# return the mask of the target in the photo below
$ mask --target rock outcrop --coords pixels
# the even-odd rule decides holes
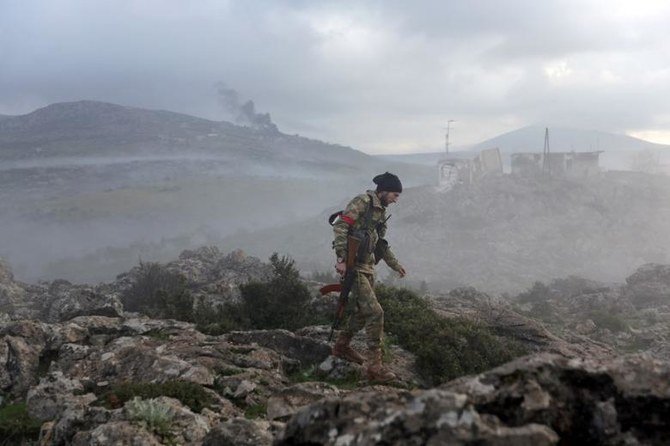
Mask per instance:
[[[580,332],[557,336],[536,320],[523,315],[508,301],[492,298],[471,288],[459,288],[432,300],[435,309],[445,318],[464,317],[488,324],[499,337],[522,342],[532,354],[475,376],[463,377],[430,389],[418,377],[414,356],[395,345],[388,346],[392,359],[388,365],[400,379],[386,387],[362,381],[363,367],[330,356],[327,326],[308,326],[292,332],[282,329],[234,331],[218,336],[205,335],[191,323],[150,318],[123,311],[119,298],[138,271],[120,276],[116,282],[92,287],[61,281],[29,285],[15,281],[7,265],[0,263],[0,297],[4,315],[0,319],[0,403],[25,402],[29,416],[41,423],[40,444],[190,444],[310,445],[315,444],[436,444],[544,445],[563,444],[625,445],[670,444],[670,362],[663,359],[670,349],[658,340],[647,353],[616,357],[614,346],[590,338],[603,335],[601,322],[583,318],[603,306],[637,316],[657,310],[652,327],[630,328],[631,337],[661,331],[666,321],[663,317],[667,267],[646,264],[621,287],[606,287],[573,279],[563,281],[545,295],[569,321],[569,328],[580,321]],[[247,280],[260,280],[272,271],[261,263],[238,252],[223,256],[217,249],[205,248],[185,253],[168,267],[187,276],[192,292],[218,299],[235,299],[234,294],[219,292],[224,283],[231,291]],[[363,350],[365,342],[362,333],[353,340],[354,347]]]
[[[288,421],[279,445],[402,444],[429,444],[543,445],[564,444],[619,445],[666,444],[670,441],[670,419],[667,409],[670,405],[670,364],[644,355],[636,355],[604,361],[573,358],[550,354],[538,354],[519,359],[480,375],[460,378],[435,389],[408,391],[391,390],[356,392],[340,398],[327,398],[302,409]]]

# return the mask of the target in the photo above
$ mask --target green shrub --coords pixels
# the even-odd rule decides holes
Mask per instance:
[[[155,399],[143,400],[139,397],[135,397],[126,404],[125,406],[129,419],[140,423],[149,430],[153,431],[162,437],[170,439],[172,436],[171,429],[171,425],[174,415],[170,406]]]
[[[549,301],[545,300],[541,300],[533,303],[528,315],[541,321],[552,324],[557,324],[561,322],[561,321],[553,305]]]
[[[202,331],[209,334],[215,335],[234,330],[263,329],[274,329],[279,328],[294,330],[314,323],[318,321],[310,310],[311,295],[309,290],[301,280],[293,260],[285,256],[280,258],[276,252],[269,258],[273,269],[273,277],[268,281],[253,281],[240,286],[241,298],[240,303],[228,303],[215,309],[208,306],[198,306],[195,312],[197,327]]]
[[[20,403],[16,404],[10,404],[0,408],[0,445],[19,444],[29,444],[28,442],[37,440],[39,435],[41,424],[39,421],[34,419],[29,416],[25,403]]]
[[[450,319],[443,318],[433,311],[428,301],[409,290],[379,285],[376,290],[378,298],[385,312],[385,328],[401,346],[415,355],[417,368],[421,376],[432,386],[466,374],[478,373],[499,365],[525,353],[524,349],[513,340],[500,341],[490,328],[477,322],[462,318]]]
[[[239,303],[231,303],[227,302],[214,308],[211,304],[201,304],[197,305],[194,311],[194,317],[197,329],[204,333],[215,336],[235,330],[242,330],[250,328],[251,324],[244,312],[245,308]]]
[[[106,392],[99,398],[107,407],[114,408],[122,406],[124,403],[136,397],[144,399],[156,398],[161,396],[165,396],[177,399],[183,404],[187,406],[194,412],[201,412],[203,408],[210,407],[214,402],[212,396],[200,385],[195,383],[184,381],[169,381],[162,383],[155,383],[133,382],[123,383],[118,385]]]
[[[526,291],[519,294],[515,299],[520,303],[533,303],[546,302],[550,294],[550,289],[546,285],[538,281],[533,284],[531,288]]]
[[[607,329],[613,332],[620,332],[628,330],[628,325],[621,316],[615,313],[609,311],[603,310],[597,310],[590,313],[589,317],[593,320],[597,327]]]
[[[140,312],[154,318],[175,319],[186,321],[193,321],[193,299],[187,287],[186,277],[178,273],[169,271],[166,267],[158,263],[140,261],[138,275],[132,285],[122,296],[122,302],[126,310]]]
[[[259,403],[249,406],[245,411],[245,418],[250,419],[260,418],[265,416],[267,412],[267,408],[265,404]]]
[[[330,283],[336,283],[340,280],[331,272],[322,272],[314,271],[311,276],[311,280],[318,282],[327,284]]]
[[[291,330],[303,327],[310,322],[310,314],[308,310],[311,297],[309,290],[300,279],[299,272],[295,267],[293,260],[285,256],[280,258],[276,252],[269,258],[273,268],[273,278],[268,282],[251,282],[241,287],[243,314],[247,316],[252,328],[261,329],[283,328]]]

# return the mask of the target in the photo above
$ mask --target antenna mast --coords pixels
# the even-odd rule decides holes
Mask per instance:
[[[449,153],[449,143],[450,129],[450,125],[452,122],[456,122],[453,120],[449,120],[448,119],[447,124],[445,139],[445,151],[448,156]]]
[[[545,175],[551,175],[550,155],[549,138],[549,132],[548,128],[545,128],[545,134],[544,143],[543,156],[542,173]]]

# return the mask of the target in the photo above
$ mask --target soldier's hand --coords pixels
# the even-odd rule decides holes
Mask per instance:
[[[400,277],[401,278],[405,277],[406,273],[406,271],[403,266],[399,266],[397,271]]]
[[[338,262],[337,264],[336,262],[335,268],[337,272],[340,276],[344,276],[346,272],[346,263],[344,262]]]

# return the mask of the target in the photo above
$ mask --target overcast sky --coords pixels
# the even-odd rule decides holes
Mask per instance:
[[[446,120],[453,120],[451,138],[455,146],[470,144],[531,124],[592,129],[628,134],[670,144],[670,3],[666,0],[541,1],[465,0],[294,1],[66,0],[0,0],[0,114],[23,114],[53,102],[93,99],[140,107],[166,109],[218,120],[231,118],[218,102],[216,85],[220,82],[237,91],[241,100],[253,99],[258,112],[269,112],[281,131],[348,145],[369,153],[429,152],[443,147]]]

